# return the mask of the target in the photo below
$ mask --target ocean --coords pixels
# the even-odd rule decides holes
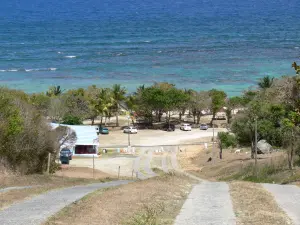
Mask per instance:
[[[229,96],[239,95],[243,90],[255,86],[259,78],[268,75],[277,77],[296,74],[291,67],[292,61],[300,62],[300,0],[150,0],[5,0],[1,0],[0,11],[0,85],[23,90],[30,93],[45,91],[52,85],[60,85],[64,89],[83,87],[95,84],[100,87],[108,87],[116,83],[122,84],[130,92],[140,85],[150,85],[154,82],[170,82],[181,88],[191,88],[197,90],[206,90],[214,88],[225,90]]]

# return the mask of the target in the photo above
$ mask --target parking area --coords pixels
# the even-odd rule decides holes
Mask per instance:
[[[212,127],[207,130],[202,130],[198,129],[192,129],[192,131],[182,131],[178,129],[169,132],[160,130],[138,130],[138,134],[130,134],[130,142],[131,146],[136,145],[142,146],[165,145],[178,145],[184,143],[195,143],[203,141],[203,138],[212,137],[213,135],[213,131]],[[128,134],[124,134],[122,130],[112,130],[109,135],[100,135],[99,140],[101,146],[124,146],[128,145]],[[214,130],[216,135],[218,131],[227,131],[223,128],[218,128]]]

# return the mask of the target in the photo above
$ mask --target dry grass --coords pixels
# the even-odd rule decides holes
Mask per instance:
[[[211,181],[215,181],[229,177],[234,175],[255,161],[251,158],[250,154],[245,153],[250,150],[244,149],[240,154],[236,154],[229,150],[223,150],[223,159],[221,160],[219,159],[218,150],[216,147],[214,151],[212,151],[212,146],[209,146],[207,150],[204,150],[202,146],[189,147],[186,152],[179,152],[179,162],[182,168],[186,171],[194,175]],[[263,155],[259,155],[258,161],[259,165],[263,165],[272,161],[275,163],[277,159],[281,159],[284,153],[280,152],[275,152],[275,153]],[[214,159],[210,162],[206,162],[210,156]],[[281,175],[280,175],[280,177],[286,177]]]
[[[11,205],[12,204],[22,200],[24,200],[34,196],[45,192],[55,188],[56,187],[52,187],[49,186],[45,187],[40,187],[32,188],[17,190],[12,190],[7,192],[1,193],[0,194],[0,210]]]
[[[99,179],[114,178],[112,175],[106,173],[96,169],[95,168],[94,173],[93,175],[93,170],[92,168],[84,167],[65,167],[67,168],[63,168],[55,173],[56,176],[68,177],[73,178],[82,178],[93,179],[91,178]]]
[[[281,225],[285,225],[292,224],[291,220],[288,217],[279,207],[275,201],[272,195],[267,191],[259,184],[246,182],[233,182],[229,183],[230,187],[230,191],[237,220],[237,225],[274,225],[276,224]]]
[[[147,209],[152,209],[153,205],[163,203],[164,205],[164,209],[157,217],[158,224],[172,224],[175,218],[179,212],[191,188],[194,181],[187,177],[174,175],[165,175],[163,176],[141,181],[110,189],[97,191],[89,195],[78,202],[66,208],[58,214],[50,219],[46,224],[49,225],[57,224],[62,225],[70,223],[70,218],[72,218],[72,225],[83,225],[87,224],[92,225],[106,225],[127,224]]]

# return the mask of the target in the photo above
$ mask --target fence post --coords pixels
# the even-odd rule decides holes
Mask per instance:
[[[95,167],[94,162],[94,153],[93,156],[93,178],[95,178],[94,171]]]
[[[50,151],[48,154],[48,158],[47,169],[47,173],[49,176],[50,170],[51,156],[51,155]]]
[[[118,168],[118,180],[120,177],[120,165]]]

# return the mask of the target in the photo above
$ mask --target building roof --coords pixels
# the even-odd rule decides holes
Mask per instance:
[[[93,126],[75,125],[70,125],[62,124],[50,123],[50,127],[51,125],[52,129],[55,129],[60,126],[64,126],[68,127],[76,133],[77,139],[75,145],[99,145],[99,141],[96,129],[97,127],[98,126]]]

